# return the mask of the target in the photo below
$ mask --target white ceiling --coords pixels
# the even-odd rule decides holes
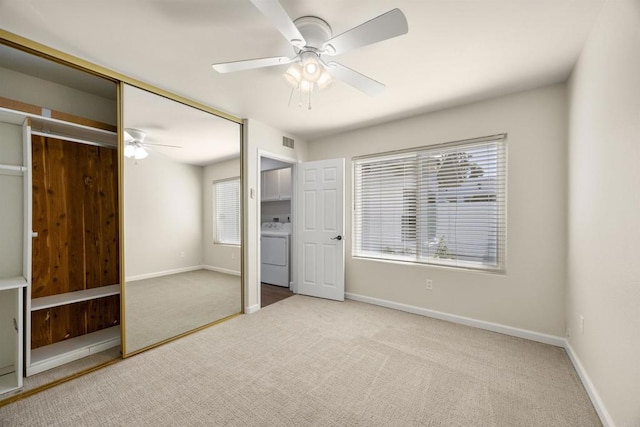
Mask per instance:
[[[336,35],[397,6],[403,11],[409,23],[409,34],[341,55],[336,60],[387,85],[384,95],[371,98],[340,82],[315,96],[312,110],[288,105],[290,89],[281,76],[287,66],[219,75],[209,66],[213,63],[271,56],[291,56],[293,49],[248,0],[58,0],[32,0],[12,1],[0,0],[0,27],[9,31],[241,117],[251,118],[309,140],[330,134],[512,92],[566,80],[605,0],[280,0],[292,19],[313,14],[327,21]]]

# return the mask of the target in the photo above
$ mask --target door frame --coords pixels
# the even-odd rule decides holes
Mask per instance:
[[[254,230],[257,242],[256,273],[257,283],[255,284],[257,291],[257,310],[261,309],[261,226],[262,222],[261,207],[262,202],[261,197],[262,186],[261,175],[262,157],[283,162],[291,165],[291,194],[291,213],[292,233],[290,237],[289,245],[291,254],[290,259],[290,269],[291,273],[290,280],[290,288],[293,293],[297,293],[297,284],[294,278],[297,265],[297,240],[295,231],[297,214],[296,209],[295,196],[297,188],[297,165],[300,161],[292,157],[285,156],[261,149],[258,149],[257,164],[257,171],[258,183],[256,190],[257,220],[257,229]]]

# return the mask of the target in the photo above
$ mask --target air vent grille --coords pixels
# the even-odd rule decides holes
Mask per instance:
[[[294,140],[285,136],[283,136],[283,146],[288,147],[293,149],[294,147]]]

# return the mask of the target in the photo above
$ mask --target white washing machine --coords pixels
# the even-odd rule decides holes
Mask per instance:
[[[290,279],[290,247],[291,223],[269,222],[264,222],[261,228],[261,282],[285,287],[289,287]]]

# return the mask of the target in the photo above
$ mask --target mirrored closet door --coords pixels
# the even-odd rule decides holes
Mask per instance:
[[[123,85],[124,179],[124,261],[125,284],[123,293],[125,334],[124,352],[129,355],[241,312],[242,308],[240,221],[240,160],[241,128],[240,124],[129,85]]]

